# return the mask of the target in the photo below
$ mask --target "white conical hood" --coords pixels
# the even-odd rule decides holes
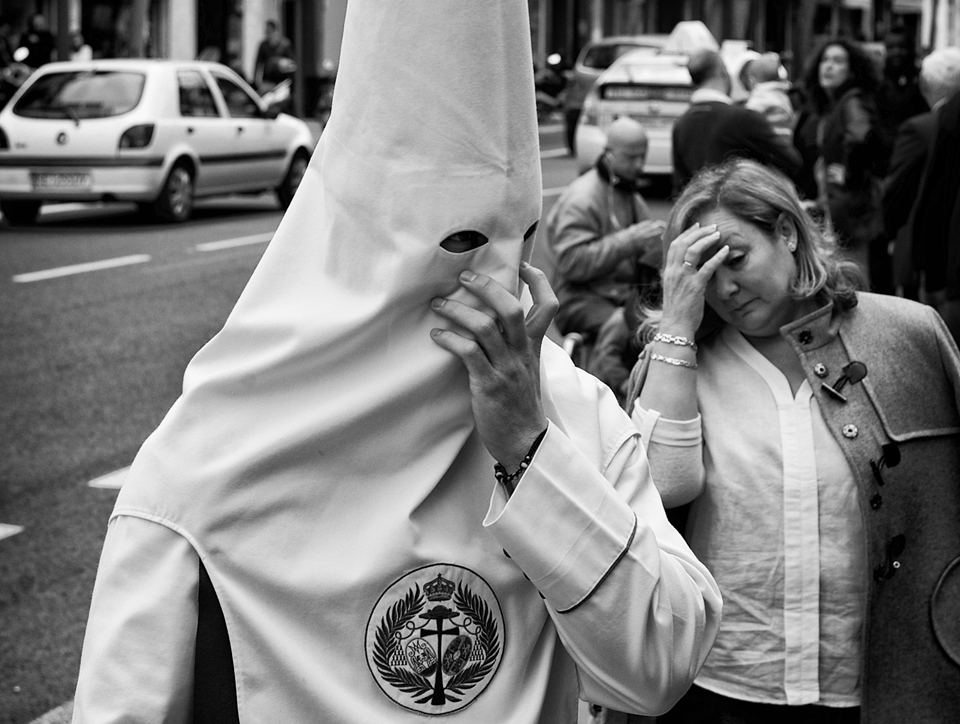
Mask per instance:
[[[432,342],[430,329],[444,324],[429,308],[435,295],[464,297],[456,280],[461,269],[472,268],[519,292],[518,266],[533,240],[523,238],[540,217],[541,187],[528,12],[525,0],[350,0],[331,119],[291,206],[222,331],[189,363],[182,396],[139,453],[117,503],[117,512],[165,522],[192,541],[210,571],[230,625],[240,687],[256,687],[264,706],[283,707],[300,677],[287,660],[263,652],[282,645],[322,655],[330,671],[373,687],[363,656],[362,637],[371,608],[388,583],[419,564],[449,559],[451,547],[425,544],[423,524],[411,524],[414,511],[437,490],[475,476],[465,488],[479,498],[449,504],[480,506],[493,485],[492,462],[474,433],[467,376],[461,361]],[[456,255],[439,247],[444,238],[461,231],[480,232],[490,241],[474,251]],[[468,566],[491,560],[490,543],[469,532],[457,560]],[[464,535],[462,521],[432,512],[428,530]],[[519,577],[504,558],[487,576]],[[330,640],[349,631],[361,642],[340,646]],[[296,721],[299,714],[277,710],[268,719]]]
[[[316,485],[398,485],[408,469],[420,482],[443,473],[444,463],[425,454],[425,448],[449,446],[442,458],[451,460],[472,426],[466,377],[460,362],[431,342],[429,330],[442,322],[428,307],[432,296],[458,294],[457,273],[467,267],[490,274],[515,290],[524,234],[539,219],[541,191],[527,8],[522,0],[457,3],[422,0],[350,0],[332,116],[298,192],[260,264],[221,333],[200,352],[186,371],[184,395],[146,446],[162,465],[181,465],[213,487],[257,484],[265,478],[306,464]],[[465,230],[481,232],[490,242],[467,254],[452,254],[439,246],[448,235]],[[144,469],[142,463],[132,470],[133,488]]]

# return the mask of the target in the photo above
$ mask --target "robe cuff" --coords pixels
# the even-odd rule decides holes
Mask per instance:
[[[633,510],[596,468],[586,459],[557,427],[550,423],[546,435],[513,494],[507,499],[499,485],[494,488],[484,526],[493,533],[504,550],[522,570],[554,609],[561,613],[571,611],[587,600],[626,553],[636,533],[637,519]]]

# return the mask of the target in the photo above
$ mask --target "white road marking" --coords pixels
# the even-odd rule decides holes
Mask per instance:
[[[125,481],[128,471],[129,473],[130,467],[128,467],[112,472],[89,481],[88,485],[89,487],[105,489],[120,489]]]
[[[541,195],[545,198],[559,195],[564,191],[566,187],[556,187],[554,188],[544,189]]]
[[[209,252],[255,244],[268,243],[272,238],[275,232],[268,232],[261,234],[218,241],[202,243],[196,245],[194,250],[202,252]]]
[[[20,283],[26,283],[91,272],[118,267],[144,263],[151,261],[151,256],[144,254],[139,254],[67,266],[26,273],[13,276],[12,281]]]
[[[0,524],[0,539],[11,537],[24,531],[24,527],[10,524]]]
[[[564,157],[570,155],[569,149],[563,148],[555,148],[557,149],[541,150],[540,152],[540,156],[543,160],[543,158],[549,158]]]

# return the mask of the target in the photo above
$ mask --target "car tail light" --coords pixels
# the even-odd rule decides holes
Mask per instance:
[[[595,126],[599,125],[599,110],[598,97],[595,90],[591,90],[585,97],[579,122],[583,125],[590,125]]]
[[[6,134],[2,128],[0,128],[0,150],[9,150],[9,143],[8,138]]]
[[[147,146],[151,143],[155,127],[154,124],[143,124],[129,128],[122,134],[119,144],[119,148],[143,148]]]

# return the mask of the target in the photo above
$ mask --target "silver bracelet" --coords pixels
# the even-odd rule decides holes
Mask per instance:
[[[679,346],[690,347],[696,354],[698,347],[696,343],[683,336],[677,336],[658,332],[653,338],[653,341],[658,342],[662,342]]]
[[[653,360],[667,363],[676,366],[684,367],[696,370],[698,366],[697,362],[672,357],[668,357],[655,353],[651,353],[650,358]]]

